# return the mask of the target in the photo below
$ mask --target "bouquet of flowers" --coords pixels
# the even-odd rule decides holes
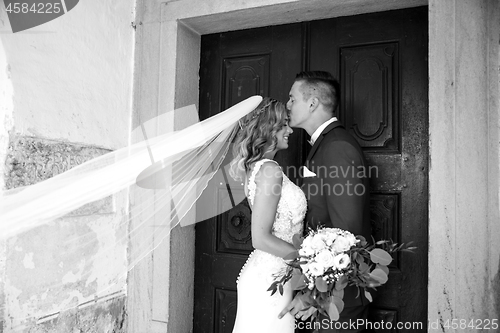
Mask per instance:
[[[298,235],[294,235],[293,242],[298,252],[294,257],[292,261],[288,263],[287,269],[279,274],[268,290],[273,294],[278,290],[282,295],[284,283],[290,282],[292,286],[292,290],[298,290],[307,307],[314,307],[317,311],[312,315],[317,318],[318,312],[327,316],[332,320],[338,320],[344,305],[343,300],[344,288],[351,285],[359,287],[363,290],[366,298],[371,302],[372,298],[368,289],[379,287],[387,282],[389,271],[388,266],[392,260],[391,253],[399,251],[411,251],[416,248],[396,244],[391,241],[379,241],[370,246],[363,236],[355,236],[350,232],[336,228],[319,228],[315,231],[311,231],[308,236],[303,239]]]

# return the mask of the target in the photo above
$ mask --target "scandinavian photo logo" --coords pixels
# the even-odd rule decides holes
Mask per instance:
[[[72,9],[78,4],[79,0],[3,0],[11,27],[13,33],[23,31],[43,24],[53,20],[65,14]]]

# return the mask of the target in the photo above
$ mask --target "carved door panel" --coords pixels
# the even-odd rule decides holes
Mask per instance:
[[[203,36],[200,77],[200,115],[202,119],[209,117],[253,94],[269,96],[286,101],[295,74],[302,70],[328,70],[341,80],[341,93],[339,118],[364,149],[370,166],[372,221],[373,236],[377,239],[390,238],[397,242],[414,241],[419,250],[413,254],[399,254],[392,263],[388,285],[380,290],[371,312],[374,320],[394,323],[394,329],[386,330],[396,332],[396,322],[407,323],[417,321],[425,323],[427,316],[427,188],[428,161],[427,42],[427,8],[411,9],[347,17]],[[213,201],[212,205],[233,208],[211,220],[199,223],[196,228],[195,299],[194,332],[231,332],[236,312],[236,278],[251,249],[250,211],[246,201],[232,203],[225,189],[225,181],[233,181],[228,177],[211,181],[210,191],[205,192]],[[277,159],[286,172],[302,164],[309,149],[305,131],[295,129],[289,149],[278,153]],[[243,198],[243,188],[232,190],[235,198]],[[289,177],[295,180],[297,175],[289,171]]]

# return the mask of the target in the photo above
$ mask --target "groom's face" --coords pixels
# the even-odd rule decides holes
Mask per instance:
[[[309,104],[304,98],[300,88],[303,83],[300,81],[296,81],[292,86],[289,95],[289,99],[286,106],[289,111],[289,126],[294,127],[303,128],[304,123],[308,119],[309,115]]]

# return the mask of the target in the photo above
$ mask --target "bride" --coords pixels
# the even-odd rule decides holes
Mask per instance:
[[[238,180],[244,180],[245,185],[244,189],[252,211],[251,225],[252,243],[254,250],[241,270],[237,283],[237,314],[233,333],[256,332],[273,332],[294,333],[295,318],[288,312],[282,319],[278,319],[279,314],[292,300],[292,292],[290,284],[286,284],[282,296],[279,292],[273,295],[267,290],[274,280],[274,275],[280,273],[286,266],[285,257],[296,251],[292,244],[292,236],[298,233],[302,234],[304,218],[307,206],[305,195],[299,187],[292,183],[273,159],[277,151],[288,148],[288,137],[294,131],[289,127],[287,113],[284,103],[266,97],[256,109],[243,118],[240,123],[241,128],[234,147],[234,158],[231,164],[231,176]]]

